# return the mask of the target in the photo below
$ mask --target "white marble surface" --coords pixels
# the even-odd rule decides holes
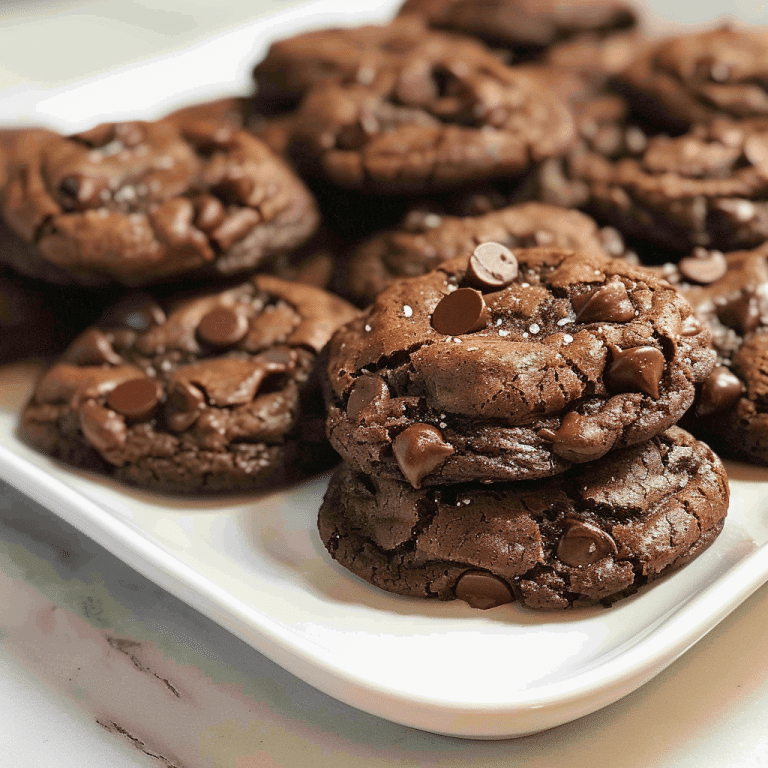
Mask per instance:
[[[165,768],[230,768],[385,766],[396,762],[408,766],[524,766],[534,768],[590,768],[603,764],[671,768],[768,765],[768,588],[762,588],[684,656],[643,688],[593,715],[538,735],[502,742],[461,741],[410,730],[358,712],[315,691],[137,573],[48,512],[0,484],[0,766],[70,768],[150,766]],[[56,86],[178,50],[275,9],[299,4],[294,0],[215,3],[210,0],[25,2],[4,2],[0,15],[0,87],[19,91]],[[755,2],[691,4],[653,0],[654,11],[667,19],[711,21],[727,7],[749,21],[768,23],[766,6]]]

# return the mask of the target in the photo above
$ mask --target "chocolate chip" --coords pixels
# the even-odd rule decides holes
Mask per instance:
[[[204,315],[197,326],[197,334],[202,341],[213,346],[227,346],[237,343],[247,334],[249,326],[248,321],[243,315],[228,307],[216,307]]]
[[[467,281],[482,289],[498,289],[507,286],[518,276],[518,265],[517,260],[512,252],[502,244],[494,242],[487,242],[477,246],[470,257],[466,277]]]
[[[633,392],[640,391],[656,399],[660,397],[659,385],[666,365],[666,361],[662,352],[654,347],[650,346],[642,346],[623,350],[612,344],[608,344],[612,357],[612,361],[605,374],[605,379],[608,389],[613,392]]]
[[[203,393],[188,382],[174,382],[169,391],[165,407],[165,416],[167,425],[172,431],[179,432],[186,430],[196,422],[200,415],[205,404],[205,399]]]
[[[162,397],[162,388],[158,381],[148,378],[128,380],[122,383],[109,392],[106,401],[108,407],[126,417],[133,420],[146,420],[153,415]]]
[[[608,453],[612,448],[615,440],[610,431],[600,429],[593,421],[575,411],[571,411],[565,415],[560,425],[556,430],[544,429],[539,430],[537,434],[542,439],[552,443],[552,452],[570,461],[583,462],[596,459]]]
[[[714,368],[702,385],[699,399],[696,409],[696,415],[702,417],[729,410],[737,403],[743,392],[744,388],[741,381],[727,368],[722,365]]]
[[[421,423],[417,423],[408,427],[394,439],[392,445],[394,455],[403,474],[414,488],[420,488],[423,478],[439,466],[451,455],[455,452],[454,448],[445,442],[440,431],[431,425]]]
[[[458,579],[455,589],[456,598],[465,602],[471,607],[484,610],[513,602],[514,596],[509,587],[503,580],[490,573],[472,570],[464,572]]]
[[[678,264],[678,268],[682,276],[690,282],[705,285],[713,283],[720,279],[726,274],[728,266],[724,255],[718,251],[698,251],[692,255],[681,259]]]
[[[743,335],[747,334],[755,330],[760,323],[760,311],[756,286],[750,286],[743,289],[737,295],[728,297],[721,297],[715,300],[715,306],[717,317],[723,324],[736,330]]]
[[[347,413],[349,418],[356,419],[360,416],[361,412],[375,403],[389,398],[389,389],[385,381],[379,375],[363,375],[357,379],[353,385],[349,395],[347,406]]]
[[[558,545],[557,555],[560,560],[567,565],[574,566],[588,565],[596,562],[612,554],[616,554],[618,550],[615,542],[609,534],[592,524],[574,520],[566,520],[566,530]]]
[[[611,281],[590,295],[579,297],[574,297],[573,303],[577,321],[582,323],[605,322],[627,322],[635,317],[635,309],[631,302],[625,285],[620,281]]]
[[[470,288],[460,288],[443,297],[433,311],[431,322],[434,329],[439,333],[452,336],[473,332],[482,329],[487,325],[490,315],[480,292]]]

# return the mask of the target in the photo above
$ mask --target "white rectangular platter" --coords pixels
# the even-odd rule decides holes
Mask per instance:
[[[768,469],[729,464],[733,500],[725,529],[714,545],[690,566],[611,608],[542,614],[509,605],[481,613],[459,602],[443,603],[400,598],[377,590],[340,569],[325,553],[314,527],[327,476],[280,493],[207,499],[181,499],[142,492],[62,466],[29,449],[15,435],[17,415],[31,389],[37,370],[31,363],[0,368],[0,477],[54,512],[145,575],[214,620],[307,683],[359,709],[408,726],[461,737],[504,738],[533,733],[590,713],[624,696],[657,674],[726,616],[768,578]],[[271,40],[311,27],[385,19],[389,10],[376,3],[358,6],[353,18],[340,3],[322,2],[242,27],[196,48],[69,88],[50,92],[0,94],[0,121],[6,124],[44,124],[64,131],[88,127],[105,118],[154,117],[196,99],[247,92],[249,70]]]

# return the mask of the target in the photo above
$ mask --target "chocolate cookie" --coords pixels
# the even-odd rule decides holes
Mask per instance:
[[[705,380],[715,363],[709,332],[691,317],[691,308],[673,287],[645,270],[621,261],[556,249],[517,249],[514,255],[501,245],[486,242],[469,255],[451,260],[424,276],[397,281],[379,295],[362,316],[339,329],[330,342],[327,368],[330,401],[328,427],[329,439],[345,460],[364,473],[409,482],[415,487],[475,480],[494,482],[549,476],[563,471],[572,464],[595,460],[612,450],[643,442],[676,423],[693,401],[696,385]]]
[[[359,577],[387,591],[407,596],[463,600],[475,608],[491,608],[515,601],[533,609],[562,609],[599,602],[607,605],[682,566],[706,549],[721,531],[728,507],[729,489],[724,468],[714,452],[681,429],[673,427],[644,444],[610,454],[599,462],[580,466],[544,483],[532,481],[497,484],[467,483],[416,490],[403,483],[358,475],[345,465],[333,476],[318,517],[320,537],[333,558]]]
[[[399,15],[414,15],[425,20],[432,27],[447,29],[477,36],[492,46],[511,50],[517,58],[529,58],[540,54],[549,46],[557,42],[587,34],[602,35],[633,27],[637,21],[637,13],[632,5],[621,0],[578,0],[566,2],[559,0],[406,0],[399,11]]]
[[[636,113],[654,129],[680,134],[696,123],[708,123],[717,117],[736,119],[768,116],[768,95],[764,86],[768,76],[768,36],[765,28],[725,26],[687,33],[663,40],[645,50],[619,77],[617,84],[634,104]]]
[[[723,443],[741,457],[757,463],[768,463],[768,364],[768,244],[754,250],[728,253],[699,249],[675,265],[667,265],[661,270],[666,277],[676,283],[691,304],[698,318],[711,329],[718,358],[716,366],[703,384],[692,409],[686,417],[687,428],[720,447]]]
[[[345,270],[338,271],[345,284],[336,286],[338,291],[364,306],[397,278],[422,275],[447,260],[471,252],[481,242],[498,242],[510,248],[537,246],[548,246],[606,256],[598,228],[594,221],[580,212],[534,202],[504,208],[479,216],[456,217],[415,210],[405,220],[400,228],[379,233],[356,248]]]
[[[428,30],[420,19],[402,17],[387,24],[324,29],[307,32],[275,42],[271,45],[265,58],[254,67],[253,74],[256,85],[255,108],[268,114],[291,109],[297,105],[306,92],[318,83],[330,78],[369,83],[376,79],[383,69],[401,66],[405,63],[419,58],[435,47],[449,47],[462,59],[485,58],[489,52],[480,42],[467,37]]]
[[[181,131],[170,121],[105,124],[84,133],[32,143],[28,151],[18,152],[8,168],[8,180],[3,191],[0,258],[21,272],[60,283],[143,285],[192,272],[201,277],[252,270],[274,254],[305,241],[317,226],[318,218],[313,198],[292,171],[259,140],[245,132],[197,124]]]
[[[297,112],[293,143],[307,172],[326,177],[341,187],[379,193],[421,192],[428,193],[449,190],[478,180],[518,177],[545,158],[562,155],[576,139],[570,111],[561,98],[549,89],[544,78],[506,66],[490,54],[465,56],[462,49],[445,40],[434,40],[397,65],[383,70],[371,82],[337,80],[321,83],[308,92]]]
[[[290,142],[293,117],[291,113],[274,115],[257,112],[252,97],[231,97],[192,105],[176,110],[163,119],[172,122],[182,129],[197,123],[217,125],[234,130],[244,129],[256,136],[278,155],[284,155]]]
[[[63,461],[140,486],[177,492],[201,492],[251,489],[274,485],[330,467],[337,459],[324,440],[324,412],[314,370],[316,355],[338,325],[357,314],[349,304],[325,291],[260,274],[235,288],[182,301],[165,311],[151,300],[127,300],[107,312],[98,326],[89,328],[71,344],[58,363],[43,375],[23,413],[22,432],[35,447]]]
[[[613,161],[592,150],[569,155],[569,175],[587,186],[588,209],[598,220],[610,222],[627,236],[634,236],[684,254],[697,246],[727,250],[755,246],[768,238],[768,204],[765,200],[768,189],[768,120],[747,120],[739,122],[715,121],[707,126],[698,126],[680,137],[657,136],[649,138],[641,152]]]

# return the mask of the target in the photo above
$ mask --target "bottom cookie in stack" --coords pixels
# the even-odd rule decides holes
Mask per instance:
[[[408,484],[361,474],[344,464],[333,476],[319,514],[318,527],[324,545],[335,560],[363,579],[387,591],[408,596],[463,600],[473,607],[487,609],[515,601],[533,609],[561,609],[599,603],[607,605],[638,590],[642,586],[690,562],[713,542],[722,529],[728,508],[729,488],[724,466],[710,448],[676,426],[643,444],[611,453],[598,462],[579,465],[558,476],[541,480],[488,484],[476,482],[415,489]]]

